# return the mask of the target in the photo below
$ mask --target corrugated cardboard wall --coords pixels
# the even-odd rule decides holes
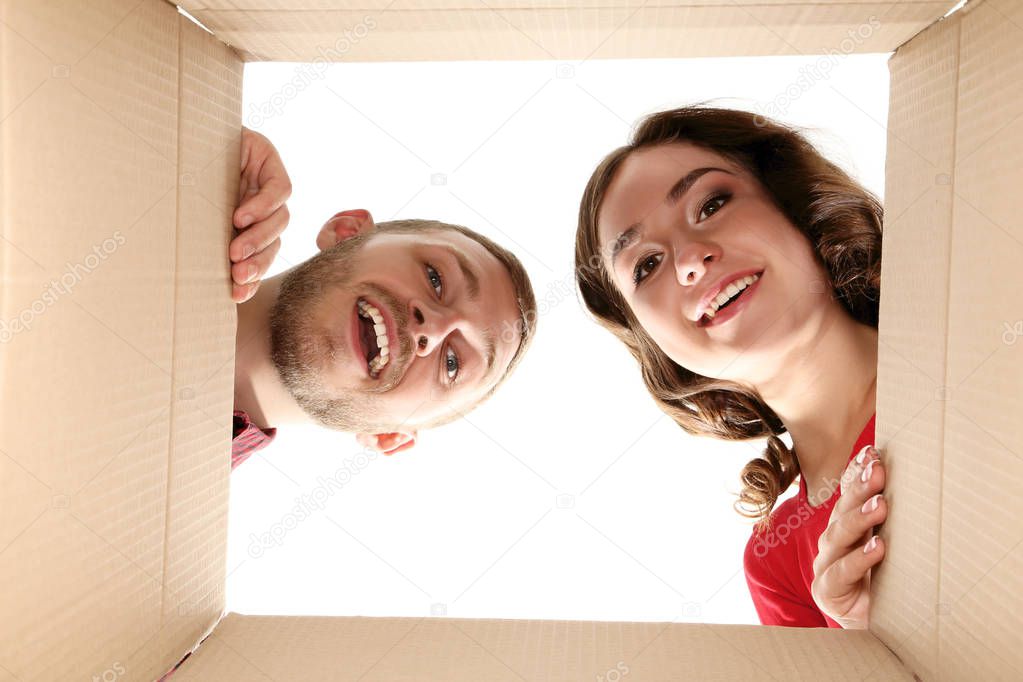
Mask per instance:
[[[180,4],[228,43],[243,51],[247,60],[300,61],[384,61],[480,59],[557,59],[622,58],[882,52],[892,50],[955,5],[955,0],[923,0],[911,2],[879,2],[875,0],[687,0],[500,0],[481,2],[462,0],[183,0]]]
[[[231,302],[227,252],[238,162],[241,66],[233,53],[160,0],[109,0],[81,3],[5,0],[0,6],[0,163],[2,168],[0,266],[0,614],[0,679],[91,679],[108,673],[122,679],[153,679],[189,649],[221,613],[233,358],[234,306]]]
[[[0,390],[0,680],[90,678],[151,679],[175,662],[215,620],[222,604],[231,353],[234,322],[227,265],[239,129],[240,65],[230,51],[158,0],[3,0],[0,4]],[[885,253],[915,254],[916,265],[885,259],[881,351],[878,440],[891,454],[890,556],[877,576],[875,631],[924,679],[1018,679],[1023,668],[1020,623],[1021,348],[1019,195],[1021,144],[1020,2],[973,0],[967,11],[913,39],[894,60]],[[612,8],[573,3],[528,7],[520,1],[468,11],[455,3],[395,4],[370,28],[381,3],[289,2],[283,6],[309,11],[281,15],[281,4],[269,0],[238,10],[194,3],[197,14],[253,54],[284,59],[538,58],[773,53],[839,49],[851,26],[881,20],[852,50],[889,49],[952,5],[952,1],[905,3],[763,1],[749,5],[720,0],[675,9],[629,1]],[[692,626],[667,632],[633,670],[657,679],[660,672],[735,679],[804,668],[810,676],[831,674],[816,654],[844,663],[868,654],[866,671],[849,662],[858,678],[897,679],[901,672],[861,633],[799,633]],[[241,680],[253,659],[275,665],[267,654],[363,655],[360,648],[337,650],[338,627],[355,637],[371,623],[231,618],[192,660],[214,662]],[[585,635],[569,629],[523,643],[515,627],[479,622],[468,628],[476,645],[550,679],[564,679],[563,644],[591,663],[631,641],[608,623]],[[492,680],[507,671],[437,620],[391,634],[398,653],[381,652],[379,671],[411,675],[424,648],[439,647],[453,659],[492,667]]]
[[[1023,492],[1023,222],[1021,216],[1023,177],[1023,3],[1012,0],[984,0],[962,17],[951,253],[953,285],[949,303],[949,363],[946,379],[945,459],[943,472],[942,557],[938,613],[940,636],[939,664],[946,679],[1021,680],[1023,676]]]
[[[1023,516],[1023,392],[1023,232],[1020,221],[1020,189],[1023,178],[1023,4],[1004,0],[968,3],[967,9],[910,42],[893,57],[885,250],[917,255],[909,264],[884,262],[879,384],[890,388],[879,397],[878,442],[891,452],[890,519],[885,531],[891,542],[888,556],[877,576],[872,629],[925,680],[1017,680],[1023,678],[1023,647],[1018,646],[1023,625]]]
[[[231,219],[237,200],[239,170],[242,63],[231,49],[182,17],[180,37],[180,58],[177,257],[173,388],[170,396],[173,421],[167,509],[163,649],[177,655],[195,645],[207,626],[221,616],[225,597],[228,489],[230,425],[234,390],[234,347],[237,308],[231,300],[228,246],[232,234]]]
[[[944,404],[940,399],[947,361],[950,240],[952,219],[952,171],[954,155],[959,22],[955,17],[932,27],[899,50],[890,62],[891,77],[881,284],[876,441],[887,459],[889,483],[886,491],[890,512],[883,536],[888,544],[884,565],[874,574],[872,628],[916,671],[929,680],[936,679],[936,612],[940,558],[939,535]],[[904,260],[894,254],[913,254]]]
[[[261,617],[230,614],[175,675],[175,682],[202,680],[237,682],[260,679],[347,682],[419,682],[426,679],[454,682],[573,682],[592,680],[615,682],[634,680],[642,682],[788,680],[847,682],[895,682],[914,678],[877,639],[867,632],[730,625],[416,618]]]

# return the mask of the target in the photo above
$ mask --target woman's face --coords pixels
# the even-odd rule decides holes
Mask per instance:
[[[711,151],[682,142],[635,151],[622,163],[608,189],[599,213],[597,226],[602,261],[641,325],[655,342],[676,363],[700,375],[752,384],[769,379],[790,360],[793,349],[810,344],[824,314],[835,309],[827,274],[808,240],[777,207],[764,187],[749,172]],[[707,298],[743,276],[758,278],[741,295],[719,311],[709,325],[702,317]]]

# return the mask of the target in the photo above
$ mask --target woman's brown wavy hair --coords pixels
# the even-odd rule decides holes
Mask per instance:
[[[623,342],[639,363],[646,386],[658,405],[688,433],[730,440],[747,440],[767,436],[767,447],[762,457],[750,461],[741,472],[742,489],[734,505],[737,511],[765,526],[777,498],[792,484],[800,472],[796,456],[779,437],[787,428],[756,392],[737,383],[698,375],[673,362],[647,335],[604,268],[596,221],[608,188],[621,164],[635,151],[664,144],[687,143],[715,152],[749,171],[764,186],[787,218],[809,239],[829,275],[833,293],[855,320],[877,328],[880,276],[882,207],[878,199],[832,162],[826,160],[798,131],[749,112],[695,105],[657,113],[642,119],[630,142],[607,155],[592,174],[581,200],[575,252],[575,276],[584,304],[597,321]]]

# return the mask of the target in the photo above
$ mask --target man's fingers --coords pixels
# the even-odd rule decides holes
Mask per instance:
[[[232,284],[232,300],[237,304],[243,303],[254,295],[259,285],[259,280],[250,284],[242,285],[235,283]]]
[[[292,191],[290,179],[279,155],[268,139],[252,130],[243,127],[240,161],[241,169],[238,191],[238,205],[232,215],[232,223],[242,232],[233,238],[229,246],[229,258],[232,263],[232,298],[237,304],[246,301],[255,294],[261,278],[266,272],[280,248],[280,236],[287,226],[290,216],[285,204]]]
[[[279,209],[267,218],[256,223],[242,230],[232,241],[229,247],[229,256],[232,262],[238,263],[264,250],[273,242],[279,239],[290,221],[290,212],[286,205],[282,205]]]
[[[281,245],[279,238],[273,242],[264,249],[255,255],[239,263],[231,265],[233,283],[240,285],[247,284],[260,280],[267,270],[280,249]]]
[[[233,215],[233,224],[238,228],[244,228],[256,222],[264,220],[281,208],[291,195],[291,183],[282,166],[280,166],[281,173],[265,180],[261,179],[257,186],[250,183],[247,192],[248,196],[243,198]],[[251,188],[258,186],[258,192],[251,193]]]

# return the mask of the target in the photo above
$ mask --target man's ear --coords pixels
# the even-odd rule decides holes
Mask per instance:
[[[411,448],[416,444],[417,431],[399,432],[375,434],[359,433],[356,437],[358,442],[363,446],[389,456]]]
[[[340,212],[331,217],[322,227],[316,239],[317,247],[322,251],[332,247],[338,243],[356,235],[368,232],[375,228],[375,223],[370,213],[362,208]]]

